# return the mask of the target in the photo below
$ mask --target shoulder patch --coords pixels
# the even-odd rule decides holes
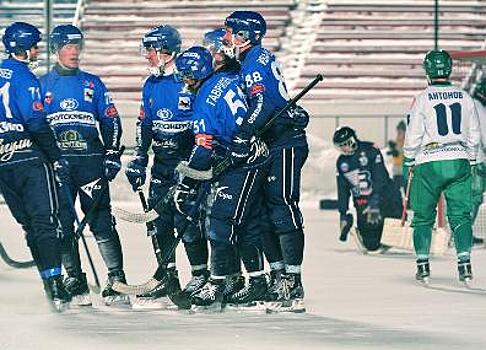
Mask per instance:
[[[340,168],[342,172],[346,172],[349,171],[349,167],[348,163],[344,162],[340,164]]]
[[[107,117],[114,118],[118,116],[118,112],[115,106],[111,106],[105,109],[105,114]]]
[[[249,95],[252,96],[256,95],[257,94],[261,93],[265,91],[265,86],[261,84],[255,84],[250,88]]]
[[[34,111],[43,111],[43,105],[41,101],[34,101],[32,107]]]

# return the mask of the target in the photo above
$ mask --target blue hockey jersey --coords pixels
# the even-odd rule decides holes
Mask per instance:
[[[41,98],[39,82],[30,70],[26,64],[11,58],[0,62],[0,167],[27,161],[47,161],[52,162],[58,159],[60,155],[53,133],[46,121],[46,117]]]
[[[98,76],[79,70],[68,72],[56,65],[53,70],[40,78],[42,93],[44,100],[44,107],[47,113],[47,118],[57,137],[59,146],[64,155],[71,156],[102,155],[108,150],[118,150],[122,131],[120,118],[118,112],[106,87]],[[100,140],[100,132],[102,140]]]
[[[190,160],[191,167],[201,170],[206,170],[210,168],[213,155],[223,157],[227,147],[231,142],[233,138],[239,130],[240,126],[246,117],[248,109],[243,93],[240,87],[238,76],[231,72],[221,72],[214,75],[207,79],[200,88],[195,99],[194,104],[193,118],[194,122],[194,133],[196,136],[196,144]]]
[[[271,117],[283,109],[290,99],[283,75],[274,55],[266,49],[259,45],[256,45],[246,52],[241,63],[241,78],[244,82],[245,90],[249,105],[249,109],[247,121],[243,127],[243,131],[251,135],[257,130],[261,130]],[[274,146],[292,142],[294,144],[301,143],[305,143],[305,133],[301,130],[297,131],[293,130],[291,115],[284,113],[272,123],[272,125],[264,135],[264,139]]]
[[[143,87],[141,108],[137,124],[137,157],[143,159],[146,166],[148,159],[147,153],[151,145],[154,152],[154,164],[162,163],[166,165],[175,166],[180,160],[185,160],[189,157],[194,141],[192,130],[192,109],[193,95],[184,91],[184,83],[175,81],[174,74],[156,77],[152,75],[148,77]]]

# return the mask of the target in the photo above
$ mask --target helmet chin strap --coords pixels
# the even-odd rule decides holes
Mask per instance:
[[[226,50],[225,49],[225,54],[227,54],[230,58],[234,58],[237,60],[239,60],[240,55],[243,50],[242,49],[246,47],[246,46],[250,44],[250,40],[247,40],[239,45],[235,43],[235,35],[232,35],[232,41],[231,44],[233,45]],[[229,54],[226,53],[227,50]]]
[[[158,62],[157,66],[152,67],[148,67],[150,74],[156,76],[154,77],[158,77],[164,75],[168,75],[172,74],[173,70],[172,66],[166,68],[167,64],[173,61],[175,57],[176,53],[174,52],[172,53],[170,58],[166,61],[162,58],[162,54],[161,52],[157,52],[157,56]]]
[[[31,71],[32,70],[37,69],[39,65],[39,61],[37,60],[34,60],[36,61],[31,60],[30,50],[25,50],[22,55],[25,54],[26,56],[27,57],[23,58],[18,57],[18,54],[13,53],[12,56],[12,58],[27,65]]]

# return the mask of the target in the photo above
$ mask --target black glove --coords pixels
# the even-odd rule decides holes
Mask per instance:
[[[243,137],[237,135],[232,141],[232,143],[228,146],[227,151],[227,156],[231,161],[232,164],[235,165],[245,162],[249,156],[250,152],[250,142],[249,138]]]
[[[128,180],[131,185],[134,192],[138,190],[142,186],[143,186],[146,180],[146,166],[141,163],[140,159],[136,158],[137,159],[130,161],[126,169],[125,174]]]
[[[53,163],[53,167],[56,180],[59,184],[68,184],[70,181],[70,176],[69,165],[68,161],[64,158],[59,159]]]
[[[363,214],[366,214],[366,220],[368,224],[373,225],[378,225],[382,219],[381,212],[380,214],[380,209],[372,206],[367,206],[363,212]]]
[[[197,181],[185,178],[181,183],[177,184],[173,192],[173,197],[176,210],[180,213],[185,216],[187,215],[187,208],[188,204],[192,204],[197,192],[195,188]]]
[[[309,115],[307,111],[302,107],[300,106],[296,106],[292,113],[293,125],[295,129],[302,130],[306,128],[309,122]]]
[[[343,242],[345,242],[347,239],[348,234],[351,229],[353,225],[354,220],[353,219],[353,215],[349,213],[340,216],[340,235],[339,240]]]
[[[120,160],[121,155],[119,151],[115,150],[108,150],[105,154],[104,163],[103,161],[104,170],[104,174],[105,178],[109,181],[112,181],[116,176],[120,170],[121,168],[121,158]]]

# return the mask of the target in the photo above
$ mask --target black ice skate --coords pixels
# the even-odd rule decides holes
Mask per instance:
[[[68,291],[66,290],[62,280],[62,276],[57,276],[55,277],[51,277],[47,279],[43,280],[44,288],[45,292],[50,303],[51,309],[56,312],[61,312],[67,310],[69,307],[69,302],[71,301],[71,297]]]
[[[153,277],[161,281],[153,290],[141,295],[137,295],[137,298],[132,308],[137,309],[163,309],[168,307],[169,305],[167,297],[177,306],[181,307],[182,302],[185,309],[190,307],[190,302],[188,301],[184,302],[179,300],[182,291],[181,291],[178,273],[175,269],[169,269],[162,272],[159,269]]]
[[[199,272],[197,275],[193,275],[182,291],[182,295],[188,299],[195,293],[201,289],[205,284],[209,278],[209,271],[205,270],[203,272]]]
[[[416,261],[417,267],[417,271],[415,277],[418,282],[427,286],[429,282],[430,270],[429,260],[427,259],[420,259]]]
[[[121,270],[113,271],[108,274],[108,278],[107,283],[105,288],[102,292],[102,296],[104,300],[105,306],[116,306],[125,307],[130,305],[130,300],[128,295],[124,295],[112,289],[112,286],[115,281],[118,281],[126,284],[126,280],[124,272]]]
[[[267,285],[267,281],[265,275],[261,275],[256,277],[250,277],[248,284],[243,288],[227,298],[227,303],[229,307],[242,307],[256,309],[263,308],[263,303],[268,290]]]
[[[76,276],[70,276],[66,277],[64,281],[64,285],[67,291],[68,291],[72,298],[70,306],[91,306],[92,303],[85,273],[81,273],[80,275]]]
[[[469,259],[466,261],[459,261],[458,263],[459,281],[463,283],[465,286],[469,287],[469,285],[473,278],[472,271],[472,267]]]
[[[192,311],[197,312],[202,312],[206,311],[219,312],[222,310],[222,305],[224,285],[224,279],[217,279],[209,278],[208,280],[201,289],[192,295]]]
[[[227,277],[224,284],[223,295],[223,304],[227,304],[230,297],[245,287],[245,277],[240,274],[236,275],[232,275]]]
[[[266,312],[292,312],[297,313],[306,312],[303,299],[304,299],[304,291],[301,279],[301,274],[287,273],[282,276],[280,282],[266,295]]]

